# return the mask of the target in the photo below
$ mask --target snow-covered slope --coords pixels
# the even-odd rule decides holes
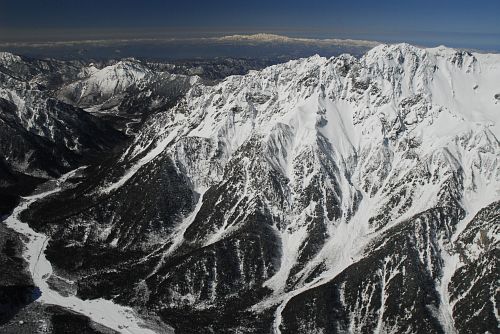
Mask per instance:
[[[446,48],[422,49],[406,44],[377,46],[360,59],[345,55],[328,59],[317,56],[273,66],[241,76],[231,76],[215,86],[206,86],[197,81],[177,104],[149,119],[109,172],[104,165],[73,191],[34,205],[25,218],[54,238],[48,247],[49,259],[78,280],[78,294],[83,297],[105,297],[143,309],[154,310],[182,332],[199,331],[298,332],[409,333],[469,333],[473,327],[494,333],[499,325],[496,289],[481,288],[498,280],[497,232],[500,192],[500,85],[500,55],[462,52]],[[70,249],[79,255],[79,264],[56,257],[59,249]],[[472,263],[482,254],[488,254],[483,267]],[[64,212],[57,209],[59,203],[66,203]],[[95,258],[110,256],[97,265]]]
[[[136,85],[148,75],[152,74],[151,70],[144,66],[139,62],[132,60],[119,61],[115,64],[99,69],[92,65],[83,69],[80,75],[84,80],[78,80],[62,88],[59,94],[69,102],[73,102],[85,107],[92,106],[104,103],[108,101],[114,96],[118,94],[123,94],[130,87]]]
[[[42,61],[29,61],[7,53],[0,53],[0,156],[14,173],[22,173],[39,177],[52,177],[57,176],[77,166],[88,153],[94,154],[113,147],[123,138],[120,134],[104,122],[90,115],[83,110],[62,102],[52,96],[51,89],[58,82],[67,80],[77,75],[79,67],[74,63],[48,60]]]
[[[154,64],[148,64],[132,59],[127,59],[99,68],[92,64],[82,68],[76,80],[63,85],[58,90],[56,95],[60,99],[68,103],[85,109],[90,112],[103,115],[114,120],[114,126],[132,136],[134,130],[143,119],[159,110],[163,110],[174,104],[188,90],[192,83],[199,79],[195,77],[173,74]]]

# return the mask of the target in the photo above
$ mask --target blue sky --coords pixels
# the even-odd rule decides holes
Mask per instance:
[[[233,0],[185,0],[179,1],[141,0],[84,0],[32,0],[16,1],[0,0],[0,40],[44,40],[121,37],[155,37],[159,35],[198,35],[211,34],[269,32],[293,36],[361,38],[388,41],[433,42],[458,40],[466,43],[500,44],[500,0],[456,0],[382,1],[366,0],[348,1],[318,0],[299,1],[254,0],[241,1]]]

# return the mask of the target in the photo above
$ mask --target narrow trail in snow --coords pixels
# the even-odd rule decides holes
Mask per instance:
[[[28,238],[23,255],[27,262],[34,284],[39,288],[41,295],[37,301],[44,304],[50,304],[57,305],[89,317],[92,321],[121,333],[140,334],[153,334],[157,332],[145,327],[143,320],[138,317],[132,308],[123,306],[116,304],[109,300],[102,299],[90,300],[83,300],[75,296],[63,296],[57,291],[52,289],[47,281],[53,273],[51,264],[45,256],[45,252],[49,239],[46,235],[37,232],[30,228],[28,224],[21,221],[19,217],[30,205],[38,200],[55,193],[61,191],[63,183],[78,171],[78,169],[64,175],[59,179],[55,181],[54,187],[50,190],[24,198],[22,202],[14,209],[12,213],[5,221],[5,225]]]

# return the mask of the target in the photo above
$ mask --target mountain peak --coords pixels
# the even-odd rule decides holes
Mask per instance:
[[[256,34],[240,34],[224,36],[219,38],[220,40],[235,41],[239,41],[243,40],[250,41],[263,41],[267,42],[272,41],[279,41],[283,42],[284,41],[289,41],[293,39],[291,38],[286,36],[274,34],[266,33],[258,33]]]
[[[366,58],[389,57],[396,57],[399,55],[413,55],[425,53],[425,49],[413,45],[408,43],[399,43],[397,44],[381,44],[373,48],[366,53],[364,57]]]
[[[1,52],[0,50],[0,62],[2,63],[9,64],[22,61],[21,57],[18,56],[8,52]]]

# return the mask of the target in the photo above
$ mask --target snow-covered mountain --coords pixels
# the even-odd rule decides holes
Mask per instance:
[[[18,195],[28,195],[36,184],[53,177],[58,177],[62,174],[92,160],[98,155],[113,148],[125,139],[124,135],[115,130],[108,124],[77,107],[60,101],[52,93],[61,83],[75,79],[83,64],[76,62],[67,62],[52,60],[29,60],[7,53],[0,52],[0,216],[11,211]]]
[[[114,125],[128,134],[132,134],[147,117],[159,111],[168,109],[177,103],[178,99],[185,95],[195,82],[212,82],[236,73],[246,73],[249,69],[262,68],[266,62],[260,61],[231,59],[208,61],[180,61],[176,64],[166,63],[149,63],[131,59],[125,59],[117,62],[111,61],[105,64],[97,64],[91,63],[81,68],[75,79],[67,81],[58,88],[55,94],[61,101],[83,108],[91,113],[105,117],[113,121]]]
[[[323,39],[301,38],[265,33],[257,33],[259,34],[241,35],[230,35],[219,37],[213,37],[208,39],[220,42],[243,42],[266,43],[301,44],[324,45],[351,46],[356,46],[373,47],[378,45],[381,43],[374,41],[346,39]]]
[[[169,82],[173,82],[171,90],[178,89],[177,93],[172,92],[172,95],[180,95],[185,87],[189,85],[191,78],[184,76],[179,76],[165,72],[160,72],[154,71],[147,65],[133,59],[120,61],[114,64],[98,69],[92,64],[87,67],[83,68],[80,74],[82,78],[60,88],[58,94],[61,99],[69,103],[78,105],[84,108],[93,107],[94,110],[107,110],[120,105],[123,101],[127,94],[136,96],[142,92],[147,93],[151,103],[161,104],[158,96],[151,96],[153,93],[152,84],[162,84],[164,89],[168,86]]]
[[[19,194],[28,195],[35,185],[52,177],[56,177],[83,164],[88,164],[107,156],[127,137],[118,132],[131,136],[143,121],[158,111],[166,110],[175,104],[195,82],[203,80],[210,81],[235,73],[246,73],[249,68],[261,68],[265,62],[251,60],[179,61],[174,64],[160,62],[150,63],[129,59],[91,62],[77,61],[64,61],[52,59],[35,59],[17,56],[6,52],[0,52],[0,161],[0,216],[11,211]]]
[[[328,59],[317,56],[276,65],[241,76],[231,76],[213,86],[191,79],[189,89],[174,104],[144,121],[132,143],[116,157],[86,169],[79,182],[34,203],[20,215],[32,228],[51,237],[45,253],[54,268],[51,278],[53,288],[75,293],[80,299],[104,298],[133,307],[144,314],[156,314],[180,333],[204,332],[289,333],[496,333],[499,325],[498,262],[500,210],[500,55],[472,53],[441,47],[424,50],[407,44],[377,46],[359,59],[346,55]],[[89,92],[88,100],[105,99],[120,86],[135,85],[143,77],[121,75],[119,63],[108,81],[97,71],[72,91]]]

